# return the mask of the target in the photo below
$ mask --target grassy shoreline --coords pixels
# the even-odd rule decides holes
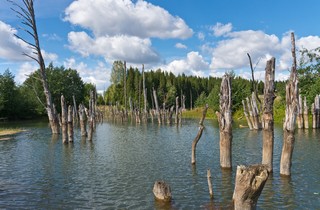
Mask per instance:
[[[12,136],[19,133],[24,132],[25,130],[17,128],[15,129],[1,129],[0,127],[0,141],[3,140],[8,140],[12,139]]]

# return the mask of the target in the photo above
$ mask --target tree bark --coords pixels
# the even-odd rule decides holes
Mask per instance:
[[[307,129],[309,128],[309,123],[308,118],[309,120],[308,113],[308,108],[307,104],[306,97],[304,97],[304,112],[303,110],[304,116],[303,115],[304,123],[304,128]]]
[[[252,92],[251,103],[252,109],[253,121],[253,125],[254,129],[259,130],[261,128],[261,124],[259,118],[259,111],[256,100],[256,96],[255,92]]]
[[[273,158],[274,136],[274,117],[273,108],[275,96],[275,82],[274,84],[275,76],[275,59],[274,57],[267,61],[265,72],[264,97],[264,99],[262,125],[264,131],[263,132],[263,143],[262,160],[262,164],[266,165],[269,172],[273,172]]]
[[[208,186],[210,198],[213,199],[214,195],[213,194],[212,184],[211,177],[211,172],[209,168],[207,171],[207,176]]]
[[[171,189],[169,185],[165,182],[163,181],[156,181],[153,188],[153,192],[156,199],[166,202],[170,202],[172,198]]]
[[[244,100],[242,100],[243,107],[246,120],[250,130],[253,130],[253,126],[251,121],[249,117],[248,110],[246,104]]]
[[[158,123],[161,124],[161,116],[158,103],[156,90],[153,89],[153,93],[154,101],[156,109],[157,116],[158,120]]]
[[[311,109],[312,115],[312,128],[315,129],[316,127],[316,121],[317,115],[316,114],[315,103],[312,103]]]
[[[81,103],[79,106],[79,115],[80,123],[81,135],[82,137],[86,137],[87,136],[86,123],[86,118],[85,109],[83,105]]]
[[[298,82],[296,66],[295,43],[294,33],[291,33],[292,53],[293,59],[293,63],[288,84],[286,86],[286,110],[285,121],[283,125],[284,135],[282,151],[280,163],[280,174],[286,176],[290,176],[291,172],[292,156],[295,138],[294,135],[296,119],[297,112],[299,100],[298,97]]]
[[[176,111],[175,124],[179,124],[179,98],[177,95],[176,100]]]
[[[204,128],[203,122],[204,122],[206,115],[208,107],[208,106],[207,104],[204,108],[201,119],[200,119],[198,132],[197,135],[194,140],[193,139],[192,146],[191,163],[194,164],[196,163],[196,148],[197,144],[199,141],[202,135]]]
[[[258,165],[246,166],[241,165],[237,167],[235,182],[235,187],[233,195],[234,207],[235,210],[247,210],[256,209],[257,202],[269,175],[266,166],[262,165]]]
[[[93,91],[91,91],[90,94],[89,106],[88,117],[89,124],[88,133],[88,140],[91,141],[92,141],[93,132],[94,128],[94,111],[93,107],[94,107]]]
[[[216,112],[216,114],[218,118],[220,134],[220,166],[223,168],[231,168],[232,166],[231,150],[232,144],[232,112],[231,107],[232,103],[231,98],[231,79],[229,75],[225,75],[222,79],[222,81],[220,89],[220,112]]]
[[[299,97],[298,109],[297,124],[299,129],[302,129],[303,127],[303,107],[302,105],[303,103],[301,95],[299,94],[298,98]]]
[[[148,113],[147,110],[147,92],[145,84],[145,78],[144,65],[142,65],[142,69],[143,81],[143,87],[144,103],[144,120],[146,121]]]
[[[61,121],[62,137],[62,142],[64,143],[68,143],[68,139],[67,126],[68,117],[67,115],[68,111],[67,113],[67,108],[64,96],[62,94],[61,97]]]
[[[74,140],[73,123],[73,108],[70,104],[68,107],[68,139],[69,143],[72,143]]]

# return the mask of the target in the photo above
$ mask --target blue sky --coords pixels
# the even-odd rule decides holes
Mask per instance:
[[[114,60],[126,60],[129,65],[140,68],[143,63],[147,70],[160,68],[178,74],[184,73],[188,75],[206,76],[221,76],[227,71],[233,70],[236,74],[245,78],[250,78],[249,63],[246,53],[250,53],[256,68],[255,77],[263,80],[266,62],[273,55],[276,59],[276,80],[282,80],[287,78],[292,61],[290,50],[290,32],[294,32],[296,36],[297,51],[303,48],[312,49],[320,46],[320,37],[319,16],[320,1],[316,0],[297,1],[289,0],[222,0],[150,0],[146,1],[138,0],[133,1],[127,0],[35,0],[35,9],[41,45],[47,65],[51,62],[56,66],[63,65],[68,68],[77,69],[85,82],[91,82],[96,84],[99,90],[103,90],[110,85],[110,71]],[[24,52],[29,52],[27,47],[13,36],[14,32],[27,39],[27,35],[18,29],[21,24],[9,7],[8,1],[0,0],[0,74],[9,68],[14,74],[17,84],[21,84],[29,73],[37,69],[36,63],[21,55]]]

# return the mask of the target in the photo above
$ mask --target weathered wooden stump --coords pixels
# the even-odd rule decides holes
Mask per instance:
[[[214,195],[213,194],[212,184],[211,177],[211,173],[210,169],[207,169],[207,176],[208,186],[210,198],[213,199]]]
[[[275,59],[274,57],[267,61],[265,76],[264,94],[263,115],[262,119],[263,135],[263,141],[262,160],[262,164],[264,164],[268,166],[268,171],[272,173],[273,167],[273,156],[274,134],[274,119],[273,106],[275,97],[275,82],[274,84],[275,76]]]
[[[68,107],[68,127],[67,125],[68,129],[68,140],[71,144],[74,140],[74,136],[73,125],[73,108],[70,104]]]
[[[222,168],[229,169],[232,167],[231,153],[232,141],[232,112],[231,108],[232,104],[231,95],[231,79],[230,75],[226,74],[222,79],[220,90],[220,112],[216,112],[217,117],[218,117],[220,136],[220,165]]]
[[[156,181],[153,188],[153,192],[156,199],[159,200],[166,202],[170,202],[172,198],[171,190],[169,185],[164,181]]]
[[[67,115],[68,113],[66,104],[65,99],[63,95],[61,95],[61,121],[62,137],[62,142],[64,143],[68,143],[68,133],[67,133],[68,131],[67,127],[68,115]]]
[[[267,180],[269,174],[268,173],[267,166],[263,165],[257,165],[245,166],[241,165],[237,167],[235,182],[235,187],[233,196],[234,206],[234,210],[247,210],[256,209],[257,202],[260,195]]]

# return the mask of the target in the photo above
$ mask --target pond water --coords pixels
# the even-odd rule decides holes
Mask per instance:
[[[205,130],[197,146],[196,167],[191,166],[191,143],[197,133],[198,120],[184,120],[182,127],[153,124],[118,124],[107,122],[97,125],[92,143],[80,138],[80,131],[76,130],[74,143],[67,145],[62,144],[61,137],[53,137],[46,123],[31,123],[22,125],[29,131],[17,135],[10,141],[0,141],[0,209],[213,209],[218,208],[227,209],[231,208],[231,204],[236,166],[242,164],[255,164],[261,162],[262,140],[262,131],[250,131],[235,124],[233,130],[233,171],[221,171],[219,164],[219,134],[217,122],[209,120],[205,121]],[[320,157],[319,153],[320,145],[320,130],[297,130],[293,157],[292,174],[291,178],[282,178],[279,174],[279,166],[282,143],[282,129],[280,125],[275,127],[274,168],[274,173],[268,180],[258,201],[257,209],[320,209]],[[164,205],[154,200],[152,189],[154,182],[159,179],[164,180],[171,186],[173,200],[170,205]],[[208,168],[211,168],[214,195],[214,199],[210,200],[207,183],[206,173]]]

